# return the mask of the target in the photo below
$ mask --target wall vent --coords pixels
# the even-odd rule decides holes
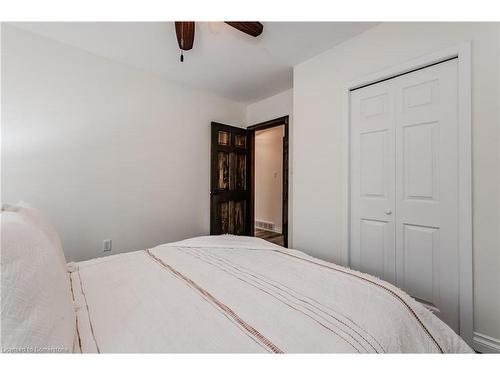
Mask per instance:
[[[261,229],[272,231],[275,231],[275,225],[274,223],[260,220],[256,220],[255,223],[255,227]]]

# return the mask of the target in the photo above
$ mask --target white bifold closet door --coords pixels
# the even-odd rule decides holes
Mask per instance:
[[[376,276],[395,284],[426,305],[458,333],[459,325],[458,192],[458,119],[457,58],[385,81],[351,91],[351,148],[350,262],[352,267]]]

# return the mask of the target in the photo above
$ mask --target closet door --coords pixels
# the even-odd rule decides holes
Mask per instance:
[[[396,125],[396,237],[397,285],[428,306],[449,325],[458,332],[459,315],[458,240],[458,127],[457,59],[456,59],[405,75],[393,80],[395,91]]]
[[[350,262],[352,267],[382,278],[390,282],[395,282],[395,224],[394,217],[395,193],[395,122],[393,89],[391,82],[384,82],[351,92],[351,215]]]
[[[351,195],[350,260],[352,267],[379,277],[393,283],[427,306],[453,329],[459,333],[458,179],[458,99],[457,58],[351,92]]]

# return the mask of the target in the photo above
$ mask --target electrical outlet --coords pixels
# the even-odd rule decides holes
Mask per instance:
[[[103,240],[103,250],[104,252],[109,251],[111,251],[112,247],[112,240],[110,239],[105,239],[107,240]]]

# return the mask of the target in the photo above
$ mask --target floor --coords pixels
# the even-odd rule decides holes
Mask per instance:
[[[263,239],[278,245],[283,246],[284,244],[284,238],[282,234],[257,228],[255,228],[255,236]]]

